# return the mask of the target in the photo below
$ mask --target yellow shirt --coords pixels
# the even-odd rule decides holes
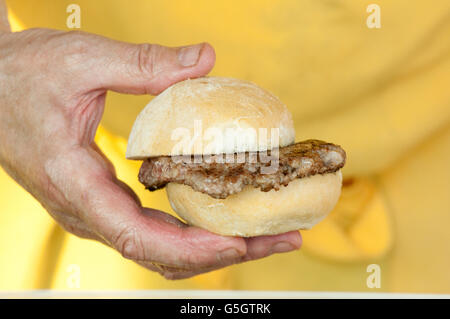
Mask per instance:
[[[366,10],[373,1],[284,0],[280,1],[249,0],[245,1],[160,1],[78,0],[81,10],[81,29],[124,41],[157,43],[172,46],[208,41],[216,48],[217,62],[212,74],[250,80],[270,90],[287,104],[294,117],[298,140],[308,138],[324,139],[342,145],[347,152],[348,162],[344,170],[345,181],[341,200],[330,216],[311,230],[302,232],[305,244],[302,251],[278,255],[177,282],[168,281],[124,259],[117,253],[97,243],[79,239],[62,231],[50,218],[36,201],[0,170],[0,289],[64,288],[79,289],[232,289],[373,291],[450,293],[450,196],[450,170],[447,165],[450,154],[450,19],[450,1],[436,0],[431,4],[419,1],[375,1],[380,6],[381,28],[369,28],[365,20],[372,14]],[[151,97],[108,93],[104,118],[96,140],[115,165],[119,176],[136,191],[146,206],[172,212],[163,192],[147,193],[136,179],[139,163],[124,160],[126,138],[137,114]],[[7,0],[13,30],[34,27],[66,29],[66,7],[74,1],[28,0]],[[381,288],[370,289],[366,284],[368,264],[378,264],[381,270]],[[75,274],[80,280],[73,284]]]

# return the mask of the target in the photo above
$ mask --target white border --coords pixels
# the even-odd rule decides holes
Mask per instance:
[[[289,291],[265,291],[225,290],[132,290],[116,291],[112,290],[86,291],[44,290],[30,290],[28,291],[0,291],[0,298],[10,298],[14,299],[19,298],[98,298],[135,298],[168,299],[229,299],[227,298],[241,299],[245,298],[252,299],[386,299],[450,299],[450,294],[424,294],[402,293],[340,292],[321,292],[299,291],[295,292]]]

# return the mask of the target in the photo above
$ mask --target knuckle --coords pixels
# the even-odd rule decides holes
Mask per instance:
[[[91,45],[89,40],[89,36],[85,33],[81,31],[70,31],[63,35],[61,40],[66,44],[62,48],[65,50],[64,54],[66,62],[74,60],[80,60],[90,51]]]
[[[60,226],[66,231],[77,236],[80,232],[78,227],[72,222],[71,223],[65,222],[67,223],[59,223]],[[51,215],[53,216],[52,213]],[[80,235],[79,237],[81,237]]]
[[[50,209],[47,205],[43,204],[44,208],[46,209],[50,216],[52,216],[59,225],[63,230],[72,234],[78,237],[83,238],[96,239],[95,235],[89,229],[82,221],[75,217],[65,211]]]
[[[84,229],[85,228],[81,226],[77,223],[72,221],[69,223],[59,223],[60,226],[66,231],[80,238],[88,239],[92,239],[93,238],[92,234],[91,234]]]
[[[177,279],[176,272],[166,271],[165,270],[162,274],[163,277],[168,280],[173,280]]]
[[[137,54],[137,59],[138,71],[145,76],[150,78],[154,76],[157,70],[155,68],[156,63],[155,62],[157,56],[158,46],[145,43],[138,45]]]
[[[181,279],[185,278],[190,277],[190,271],[183,268],[172,267],[155,262],[150,262],[151,267],[150,269],[157,272],[159,274],[163,277],[168,280],[172,280]]]
[[[198,257],[194,254],[186,252],[183,252],[179,257],[180,262],[183,266],[183,268],[188,269],[196,269],[201,267],[202,266]]]
[[[66,32],[62,32],[48,33],[44,43],[42,43],[45,48],[44,53],[47,57],[47,63],[52,66],[59,66],[55,69],[61,72],[61,66],[65,70],[75,70],[81,62],[85,61],[87,56],[91,50],[94,46],[91,38],[94,36],[82,31],[70,31]]]
[[[177,268],[171,267],[160,266],[159,269],[160,269],[159,273],[166,279],[169,280],[175,280],[180,279],[185,277],[186,270]]]
[[[67,31],[69,32],[63,34],[63,38],[65,43],[70,43],[70,47],[75,50],[78,51],[84,51],[88,49],[89,47],[88,39],[90,35],[82,31],[73,30],[71,31]]]
[[[142,241],[139,236],[136,228],[127,226],[122,229],[113,239],[113,245],[121,254],[124,258],[131,259],[137,261],[146,261],[145,250]]]
[[[207,251],[205,251],[202,249],[198,249],[198,245],[189,234],[187,231],[183,231],[180,237],[180,241],[184,243],[185,249],[181,250],[178,256],[178,260],[184,269],[188,269],[197,270],[202,268],[214,266],[217,260],[210,258],[210,257]]]

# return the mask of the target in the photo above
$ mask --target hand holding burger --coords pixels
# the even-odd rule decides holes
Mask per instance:
[[[81,32],[66,32],[44,29],[33,29],[14,33],[0,31],[0,76],[4,90],[0,90],[0,164],[5,171],[34,197],[65,230],[80,237],[96,240],[115,249],[126,258],[172,279],[185,278],[240,262],[261,258],[277,252],[290,251],[299,247],[302,241],[298,232],[254,238],[223,237],[196,227],[190,227],[164,212],[143,207],[132,190],[117,178],[114,167],[93,140],[103,112],[107,90],[135,94],[157,94],[176,82],[206,75],[214,65],[214,50],[207,44],[173,48],[150,44],[133,44],[111,40],[97,35]],[[10,202],[11,207],[17,207],[18,203]]]
[[[294,143],[295,133],[291,115],[284,104],[273,95],[252,83],[235,79],[212,77],[180,82],[169,88],[148,104],[136,120],[129,139],[127,158],[144,160],[139,175],[140,180],[150,191],[166,187],[169,200],[175,212],[188,223],[221,235],[247,237],[278,234],[300,229],[308,229],[324,218],[332,209],[339,198],[342,180],[340,169],[344,166],[346,155],[343,149],[336,145],[316,140],[310,140]],[[194,131],[200,123],[205,133],[200,135]],[[183,128],[185,134],[175,134]],[[266,134],[274,130],[278,134]],[[181,135],[183,144],[178,140]]]

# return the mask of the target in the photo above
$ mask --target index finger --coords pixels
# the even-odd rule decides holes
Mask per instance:
[[[75,206],[80,218],[94,231],[125,257],[137,261],[149,261],[182,268],[204,268],[219,265],[226,265],[237,261],[247,253],[246,242],[241,238],[220,236],[195,227],[180,227],[180,223],[175,222],[167,215],[159,211],[142,208],[130,193],[124,189],[114,175],[85,149],[80,148],[70,154],[66,154],[61,165],[64,165],[64,176],[71,176],[61,180],[55,179],[54,183],[64,183],[63,188],[67,190],[66,195],[67,199]],[[76,162],[76,166],[66,164]]]

